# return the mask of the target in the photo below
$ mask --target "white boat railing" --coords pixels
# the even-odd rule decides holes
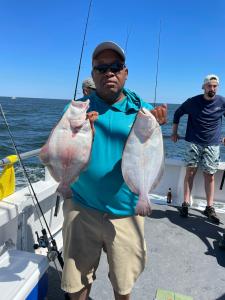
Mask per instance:
[[[20,158],[22,159],[26,159],[37,156],[39,155],[41,148],[37,148],[39,149],[36,149],[22,153],[20,154]],[[11,161],[7,158],[9,157],[4,157],[6,158],[0,159],[0,167],[6,165],[11,164]],[[168,139],[172,137],[169,135],[163,135],[163,138]],[[179,139],[183,139],[185,138],[181,136],[180,138],[179,136]]]
[[[20,158],[22,159],[26,159],[37,156],[39,155],[41,148],[40,148],[26,152],[20,154]],[[9,157],[6,157],[0,160],[0,166],[5,166],[3,165],[11,164],[11,161],[7,158]]]

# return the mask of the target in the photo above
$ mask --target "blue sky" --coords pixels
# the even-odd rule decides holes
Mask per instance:
[[[146,0],[133,1],[123,0],[106,1],[100,0],[93,0],[86,41],[84,50],[79,83],[78,96],[81,95],[81,81],[91,74],[91,55],[94,48],[99,42],[110,40],[114,41],[125,47],[128,31],[129,35],[127,51],[127,64],[129,71],[129,77],[125,86],[135,91],[146,100],[151,101],[154,97],[159,26],[162,19],[162,26],[157,94],[157,102],[174,103],[181,103],[188,97],[201,93],[201,86],[204,76],[211,73],[216,73],[222,82],[218,93],[225,96],[225,1],[221,0],[208,1],[196,0],[160,0],[156,1]],[[0,96],[10,96],[71,99],[73,97],[84,30],[90,0],[0,0]]]

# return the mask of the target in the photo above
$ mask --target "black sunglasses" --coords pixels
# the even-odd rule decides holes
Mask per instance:
[[[103,64],[96,66],[93,67],[93,71],[94,70],[102,74],[105,74],[108,70],[113,73],[114,73],[114,74],[119,72],[125,68],[126,67],[125,64],[123,64],[116,62],[117,63],[109,64]]]

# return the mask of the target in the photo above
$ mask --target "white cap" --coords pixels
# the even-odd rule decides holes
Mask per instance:
[[[96,89],[95,84],[92,78],[89,78],[85,79],[82,83],[82,88],[87,88]]]
[[[125,61],[125,53],[123,49],[117,44],[111,41],[106,41],[108,42],[103,42],[96,46],[95,50],[93,52],[92,56],[92,60],[100,53],[105,50],[112,50],[119,54],[123,61]]]
[[[202,87],[204,87],[204,85],[208,83],[212,80],[216,80],[219,86],[219,77],[217,75],[213,74],[208,74],[210,75],[207,75],[204,79]]]

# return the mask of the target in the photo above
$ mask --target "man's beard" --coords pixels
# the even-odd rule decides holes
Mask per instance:
[[[208,97],[213,98],[214,97],[216,93],[213,91],[209,91],[207,94]]]

